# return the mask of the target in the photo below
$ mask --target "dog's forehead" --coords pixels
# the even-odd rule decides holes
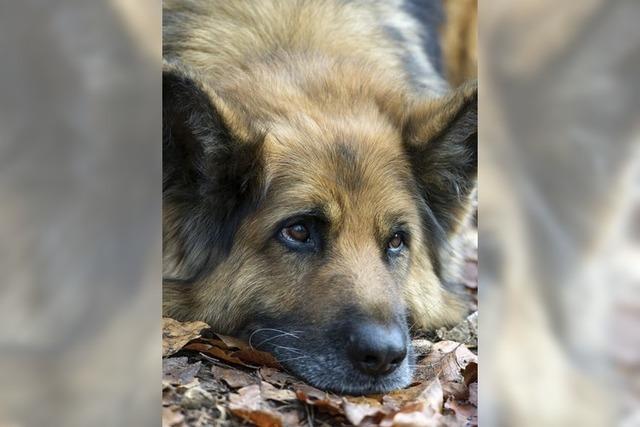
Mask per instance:
[[[269,200],[280,209],[284,206],[291,212],[308,210],[318,208],[334,219],[355,211],[361,220],[365,220],[369,217],[380,216],[387,212],[400,212],[412,209],[413,205],[410,189],[411,174],[408,162],[400,144],[396,145],[387,141],[371,141],[341,135],[337,138],[304,142],[299,140],[291,141],[287,144],[280,142],[275,153],[265,150],[267,158],[265,163],[269,176]]]
[[[266,165],[272,178],[283,181],[288,180],[293,184],[300,183],[317,184],[322,183],[345,190],[355,191],[366,184],[372,186],[379,184],[390,185],[406,171],[408,165],[400,146],[386,141],[372,141],[362,137],[346,135],[327,140],[309,139],[297,140],[287,144],[282,144],[272,151],[266,150]],[[387,180],[380,179],[381,175],[385,175]]]

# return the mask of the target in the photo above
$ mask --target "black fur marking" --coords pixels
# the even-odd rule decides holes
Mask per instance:
[[[442,254],[448,251],[449,235],[464,205],[469,202],[468,198],[475,185],[475,179],[477,172],[477,94],[464,105],[445,129],[432,140],[406,144],[408,156],[411,160],[415,181],[409,183],[409,190],[418,195],[417,205],[420,211],[429,254],[435,273],[442,282]],[[406,141],[411,135],[405,135]]]
[[[425,200],[421,198],[418,203],[418,207],[422,220],[422,226],[426,236],[427,236],[426,243],[430,259],[434,272],[438,278],[442,281],[442,261],[440,257],[443,248],[448,244],[446,233],[438,221],[434,213]]]
[[[363,173],[363,169],[361,161],[361,156],[357,153],[355,148],[345,143],[337,143],[335,146],[335,170],[337,183],[349,191],[357,191],[362,185]]]
[[[230,132],[205,91],[193,79],[175,72],[163,72],[163,207],[172,211],[171,222],[165,232],[169,238],[178,241],[185,276],[177,279],[188,282],[192,281],[214,268],[231,249],[235,233],[241,221],[258,203],[258,179],[261,167],[260,143],[239,142]]]
[[[408,145],[408,152],[421,193],[426,203],[432,211],[437,221],[447,234],[452,230],[460,209],[468,202],[468,198],[475,185],[475,179],[477,172],[477,94],[464,105],[451,122],[441,133],[430,141],[424,143]]]

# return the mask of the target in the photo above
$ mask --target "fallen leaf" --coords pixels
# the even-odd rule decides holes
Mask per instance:
[[[236,357],[249,363],[276,368],[281,368],[281,367],[275,358],[269,353],[257,350],[253,348],[246,342],[237,338],[223,335],[215,333],[213,338],[209,337],[203,337],[200,341],[225,350],[230,350],[230,354],[232,354]]]
[[[213,402],[213,396],[208,392],[200,387],[196,387],[198,386],[187,389],[181,401],[181,407],[189,409],[194,409],[211,406]]]
[[[181,396],[178,391],[177,388],[168,383],[164,383],[162,390],[162,403],[164,407],[180,404],[179,403],[181,399]]]
[[[377,401],[373,399],[361,400],[346,397],[343,402],[343,408],[345,416],[349,422],[356,426],[358,426],[366,422],[367,425],[376,425],[386,413],[386,409]]]
[[[416,375],[419,380],[428,380],[432,379],[436,376],[440,377],[441,382],[455,382],[462,383],[464,379],[461,371],[470,363],[472,362],[477,364],[477,356],[470,351],[463,344],[452,341],[441,341],[434,344],[430,353],[419,362]]]
[[[283,402],[293,401],[297,399],[296,393],[291,390],[285,389],[277,389],[272,385],[266,382],[262,381],[260,385],[260,391],[263,399],[267,399],[276,401]]]
[[[243,341],[237,338],[216,333],[215,335],[230,349],[239,349],[247,347],[247,344]]]
[[[334,395],[304,384],[297,386],[295,391],[298,399],[310,405],[317,407],[334,415],[344,413],[342,406],[342,399]]]
[[[477,382],[478,376],[478,364],[475,362],[469,362],[469,364],[464,368],[462,373],[465,385],[469,386],[472,382]]]
[[[445,328],[441,328],[436,331],[438,338],[445,341],[454,341],[458,343],[462,343],[473,348],[477,347],[478,334],[477,325],[477,318],[478,312],[476,311],[471,314],[462,322],[450,329]]]
[[[181,409],[177,406],[172,406],[168,407],[162,407],[162,427],[178,427],[184,425],[184,416],[181,411]]]
[[[441,413],[444,401],[443,389],[440,381],[437,377],[428,384],[420,395],[418,399],[422,401],[426,404],[425,410],[429,411],[432,414]]]
[[[259,374],[262,379],[270,383],[275,386],[282,387],[289,384],[300,384],[301,381],[292,376],[281,371],[277,369],[269,367],[263,367],[259,369]]]
[[[380,421],[379,426],[384,427],[401,427],[405,426],[409,427],[430,426],[436,425],[433,419],[424,413],[425,402],[412,402],[399,409],[391,412]]]
[[[417,409],[416,411],[404,412],[396,412],[391,419],[380,423],[380,427],[427,427],[438,426],[435,422]]]
[[[238,388],[257,383],[257,379],[248,373],[237,369],[219,367],[215,365],[211,367],[211,371],[214,377],[222,380],[232,388]]]
[[[385,405],[391,407],[398,408],[409,402],[415,401],[420,395],[425,388],[425,384],[421,383],[420,384],[407,388],[393,391],[383,396],[382,400]]]
[[[267,405],[262,396],[259,385],[252,385],[239,389],[237,394],[230,394],[230,403],[229,407],[232,413],[241,418],[254,424],[259,427],[280,427],[284,425],[282,415]]]
[[[238,358],[233,356],[230,352],[219,347],[214,346],[203,342],[193,342],[184,346],[184,350],[190,350],[200,352],[207,355],[217,358],[230,363],[247,367],[255,367],[247,364]]]
[[[171,358],[163,359],[163,380],[171,384],[178,385],[186,385],[193,382],[201,366],[201,362],[198,362],[190,364],[187,357],[179,357],[177,358]]]
[[[444,407],[454,412],[455,417],[459,425],[468,426],[478,426],[477,417],[477,407],[469,403],[460,402],[454,399],[450,398],[445,402]]]
[[[182,323],[170,318],[163,318],[163,357],[167,357],[179,351],[190,341],[201,336],[201,332],[209,327],[206,323],[198,321],[192,322],[186,322]]]
[[[233,353],[234,356],[248,363],[259,366],[265,366],[275,368],[280,368],[281,366],[277,361],[274,356],[269,353],[264,352],[255,350],[248,348],[243,348]]]
[[[444,399],[443,389],[437,377],[428,383],[421,385],[422,390],[414,401],[405,402],[399,407],[397,407],[382,419],[379,424],[380,426],[391,427],[400,427],[441,426],[442,410]]]
[[[478,405],[478,383],[477,382],[470,384],[468,388],[469,394],[468,400],[469,402],[477,407]]]
[[[260,366],[266,366],[274,368],[281,368],[274,356],[268,353],[251,349],[245,344],[239,341],[237,343],[243,347],[230,349],[225,342],[219,339],[212,339],[202,338],[183,346],[187,350],[197,351],[220,359],[230,363],[247,367],[256,368]]]

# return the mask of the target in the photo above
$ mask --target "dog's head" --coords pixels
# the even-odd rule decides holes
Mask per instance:
[[[176,318],[205,320],[220,332],[244,336],[253,347],[272,352],[286,368],[320,388],[350,393],[380,392],[407,385],[412,377],[409,326],[434,327],[455,319],[460,308],[440,283],[443,249],[466,208],[476,175],[476,85],[467,85],[441,99],[413,102],[392,119],[379,104],[353,103],[342,112],[291,110],[283,121],[271,121],[269,126],[255,126],[247,109],[220,96],[207,83],[175,66],[164,71],[163,94],[165,313]]]

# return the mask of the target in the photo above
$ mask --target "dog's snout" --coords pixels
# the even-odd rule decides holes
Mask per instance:
[[[372,323],[365,323],[357,326],[351,331],[347,348],[348,357],[357,369],[369,375],[376,376],[386,375],[392,372],[400,366],[404,360],[407,354],[407,340],[401,328],[397,326],[391,326]]]

